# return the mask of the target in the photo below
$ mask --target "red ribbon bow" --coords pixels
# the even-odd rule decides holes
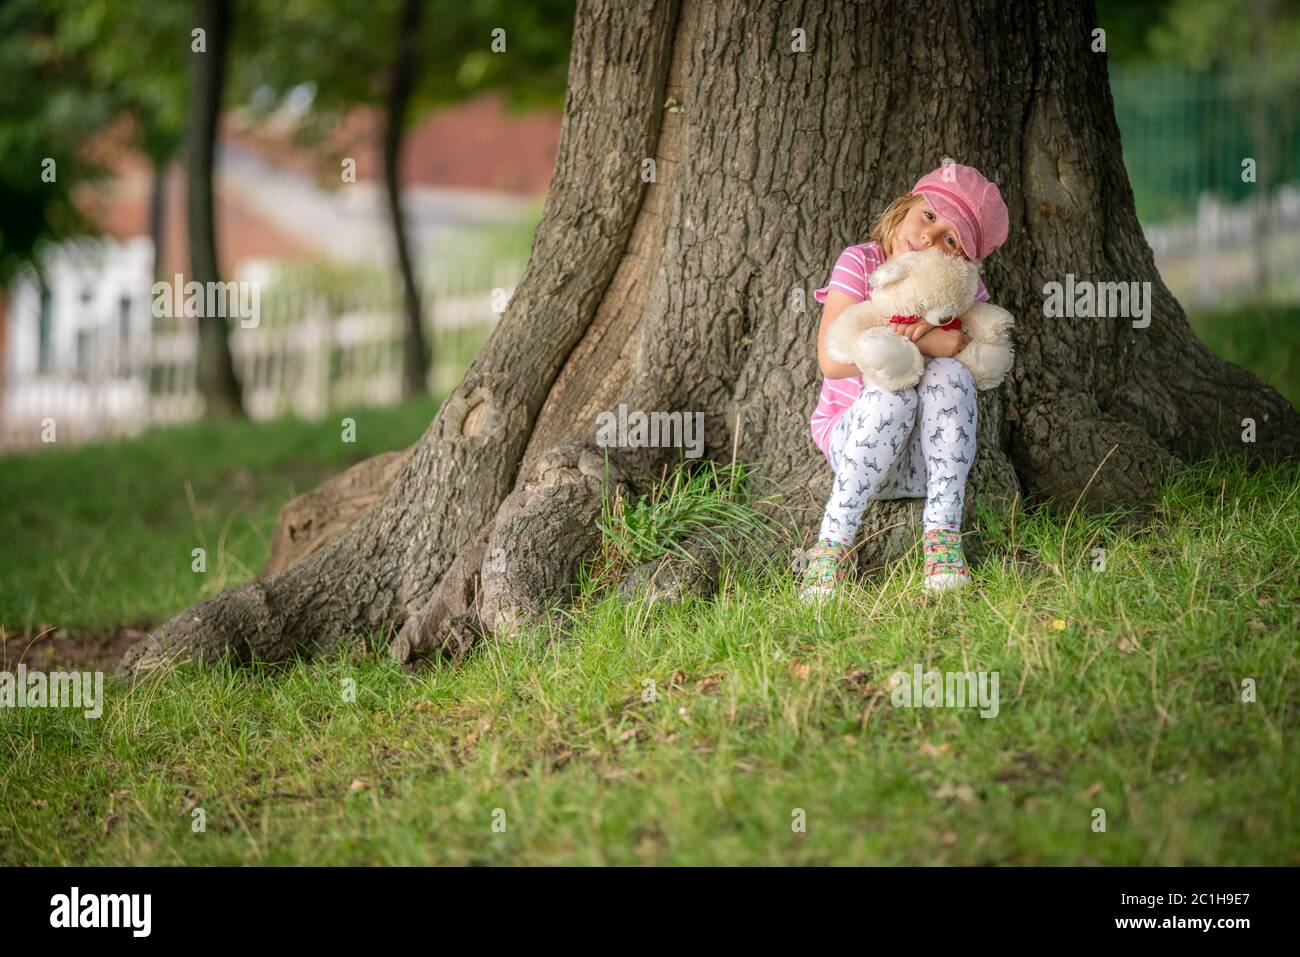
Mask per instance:
[[[910,325],[920,321],[923,317],[915,315],[892,315],[889,321],[893,324]],[[962,326],[960,317],[954,317],[948,322],[944,324],[940,328],[960,330]]]

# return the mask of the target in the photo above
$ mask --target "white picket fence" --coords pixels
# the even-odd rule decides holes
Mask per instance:
[[[272,284],[261,297],[257,326],[248,329],[232,318],[230,347],[248,415],[259,421],[290,413],[314,420],[335,409],[398,402],[402,392],[403,319],[401,286],[387,280],[344,291],[322,292],[303,284]],[[197,328],[194,318],[154,319],[150,333],[123,347],[116,338],[112,321],[104,321],[85,348],[90,359],[74,373],[28,375],[6,381],[0,416],[0,448],[38,445],[54,436],[59,445],[139,433],[153,426],[192,421],[203,413],[196,380]],[[436,394],[449,392],[490,334],[523,271],[523,263],[503,260],[491,265],[489,282],[484,277],[446,277],[422,289],[423,325],[432,356],[429,388]]]
[[[1143,226],[1164,282],[1186,308],[1208,308],[1269,298],[1279,301],[1300,300],[1300,186],[1290,183],[1274,190],[1266,222],[1255,204],[1224,205],[1212,192],[1200,195],[1196,216],[1177,221]]]

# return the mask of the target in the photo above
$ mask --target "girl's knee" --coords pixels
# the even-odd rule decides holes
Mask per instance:
[[[890,411],[906,415],[913,413],[917,406],[917,391],[913,388],[906,388],[894,393],[888,393],[890,401],[888,407]]]
[[[961,381],[963,385],[973,382],[973,376],[964,364],[954,358],[948,357],[930,359],[926,364],[922,379],[922,385],[943,384],[953,384],[947,381],[950,377]]]
[[[917,405],[917,391],[913,388],[907,388],[895,393],[877,389],[863,392],[855,402],[854,407],[861,417],[874,421],[876,416],[903,418],[914,413]]]

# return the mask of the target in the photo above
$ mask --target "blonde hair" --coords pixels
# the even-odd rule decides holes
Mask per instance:
[[[905,192],[885,208],[871,229],[871,240],[880,243],[880,251],[889,256],[889,247],[893,246],[893,237],[908,211],[919,203],[926,203],[926,198]],[[957,248],[958,255],[965,259],[971,259],[962,248]]]
[[[877,242],[886,256],[889,256],[896,231],[910,209],[924,200],[922,196],[908,193],[895,198],[878,217],[873,226],[869,236],[870,240]]]

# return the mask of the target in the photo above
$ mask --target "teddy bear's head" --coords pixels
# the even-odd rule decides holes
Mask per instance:
[[[871,301],[888,315],[917,315],[934,325],[941,325],[970,308],[977,296],[979,271],[976,264],[959,256],[948,255],[937,248],[908,252],[888,260],[867,277],[871,288]]]

